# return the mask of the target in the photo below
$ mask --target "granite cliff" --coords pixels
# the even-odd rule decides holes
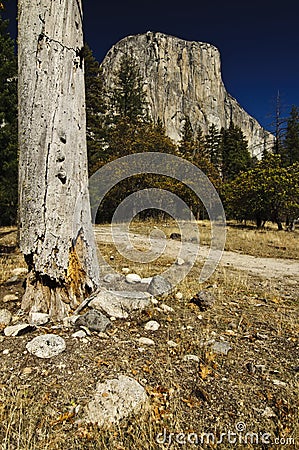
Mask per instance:
[[[221,66],[219,50],[211,44],[199,42],[188,41],[157,32],[148,32],[144,34],[129,36],[116,43],[109,51],[102,62],[105,83],[107,88],[112,87],[115,74],[119,67],[121,58],[124,54],[134,57],[138,63],[144,83],[150,117],[155,121],[159,118],[165,126],[167,135],[177,143],[180,139],[185,117],[188,115],[194,131],[200,125],[205,134],[208,130],[209,125],[214,124],[219,128],[228,127],[231,120],[240,127],[248,141],[249,149],[252,155],[260,155],[265,145],[269,147],[273,141],[273,136],[260,125],[257,120],[250,116],[226,90],[221,77]]]

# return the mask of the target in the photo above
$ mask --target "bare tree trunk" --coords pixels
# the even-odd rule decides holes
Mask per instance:
[[[49,312],[52,318],[60,319],[79,304],[85,296],[94,290],[98,282],[98,267],[92,229],[87,188],[87,164],[84,77],[82,55],[83,41],[81,0],[19,0],[18,50],[19,58],[19,140],[20,152],[19,175],[20,215],[20,246],[28,265],[29,271],[21,309],[45,312]]]

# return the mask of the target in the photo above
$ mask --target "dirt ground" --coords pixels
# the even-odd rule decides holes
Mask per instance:
[[[222,449],[245,448],[272,449],[299,448],[298,409],[299,366],[298,317],[299,293],[298,285],[299,261],[294,259],[272,259],[250,256],[241,253],[226,251],[212,276],[204,284],[198,282],[207,248],[199,248],[199,257],[184,280],[177,285],[171,294],[158,299],[159,303],[126,320],[115,320],[111,329],[104,336],[94,332],[84,340],[72,337],[73,330],[52,322],[18,338],[0,335],[1,372],[0,377],[0,450],[89,449],[139,450],[148,449]],[[93,426],[78,423],[87,402],[92,398],[97,382],[115,377],[119,374],[129,375],[146,388],[150,402],[150,410],[105,432]],[[198,246],[191,242],[183,242],[186,260],[182,266],[176,264],[179,241],[171,240],[166,232],[166,251],[158,261],[145,264],[129,261],[116,250],[108,226],[97,227],[96,236],[107,272],[111,267],[121,273],[124,266],[141,276],[152,276],[174,266],[180,271],[188,264],[188,255],[193,255]],[[20,314],[20,302],[24,288],[22,278],[12,284],[6,284],[15,267],[25,266],[20,254],[16,248],[10,253],[2,253],[1,263],[0,307],[11,310],[14,322],[25,320]],[[34,336],[54,332],[66,340],[66,351],[50,360],[40,359],[27,352],[26,345]],[[213,308],[203,311],[190,300],[202,289],[207,290],[216,298]],[[133,231],[132,243],[141,250],[149,247],[145,237]],[[114,238],[122,251],[131,252],[121,232],[115,229]],[[144,326],[148,320],[156,320],[160,325],[159,331],[145,331]],[[214,344],[224,343],[231,348],[226,355],[213,351]],[[155,345],[142,347],[137,342],[141,336],[154,339]],[[17,299],[3,303],[5,294],[14,294]],[[6,235],[5,246],[13,246],[13,237]],[[164,311],[163,303],[174,309]],[[197,358],[185,359],[186,355],[192,355]]]

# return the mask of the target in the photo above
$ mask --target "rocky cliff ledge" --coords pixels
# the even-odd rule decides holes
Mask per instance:
[[[273,136],[260,125],[254,118],[250,116],[226,90],[222,81],[220,56],[219,49],[207,43],[193,42],[156,32],[149,32],[145,34],[129,36],[121,40],[109,50],[102,63],[106,87],[113,87],[113,77],[118,69],[122,56],[126,54],[134,57],[139,64],[141,74],[144,80],[144,88],[146,92],[150,117],[155,121],[160,118],[165,127],[167,135],[176,142],[180,140],[185,116],[189,116],[194,131],[200,124],[204,133],[208,131],[209,125],[214,124],[219,128],[223,127],[227,128],[231,120],[240,127],[248,141],[250,151],[252,155],[260,155],[265,145],[269,147],[273,141]]]

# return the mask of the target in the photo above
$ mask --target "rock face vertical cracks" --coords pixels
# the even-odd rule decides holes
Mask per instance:
[[[19,138],[20,153],[19,174],[20,208],[20,246],[29,265],[29,275],[21,308],[50,312],[53,317],[61,318],[72,308],[76,307],[88,293],[96,287],[98,282],[98,269],[95,244],[92,231],[87,188],[87,167],[84,78],[81,50],[83,46],[82,13],[81,0],[63,0],[59,1],[43,0],[32,2],[28,0],[19,0],[18,38],[19,42]]]

